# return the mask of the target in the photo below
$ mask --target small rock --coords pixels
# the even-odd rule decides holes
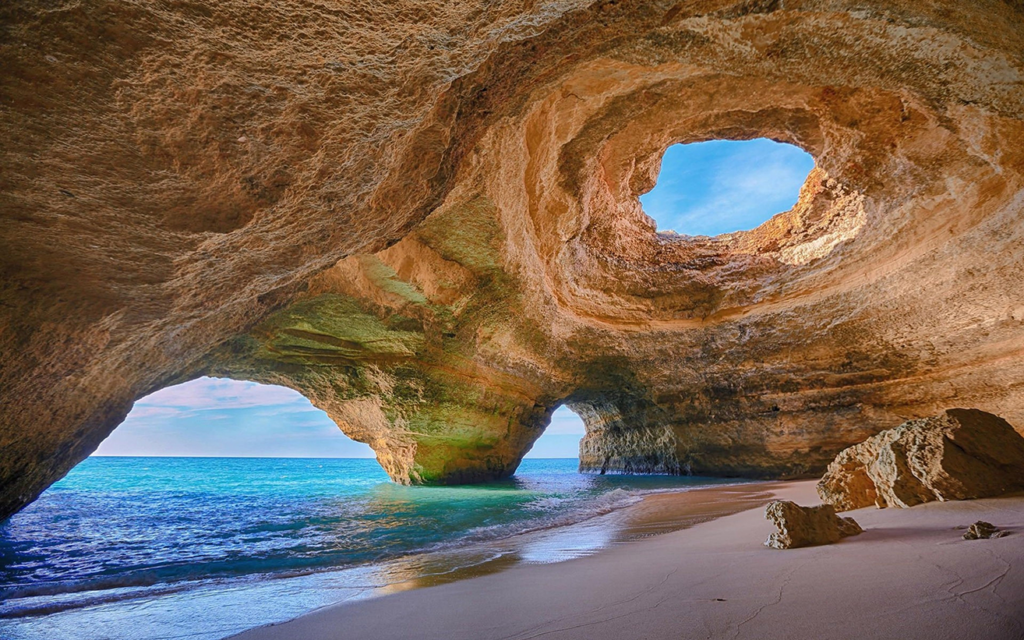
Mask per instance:
[[[839,523],[839,528],[841,537],[846,537],[858,535],[864,531],[857,522],[853,519],[854,518],[837,516]]]
[[[838,516],[832,506],[828,504],[814,507],[802,507],[791,501],[773,501],[766,506],[765,517],[776,525],[779,531],[770,535],[764,544],[770,548],[785,549],[836,543],[843,537],[861,534],[864,530],[851,518]]]
[[[968,527],[967,531],[962,536],[964,540],[970,540],[996,538],[1004,536],[1007,532],[1001,530],[990,523],[983,521],[978,521]]]
[[[237,139],[238,144],[239,143],[245,143],[249,140],[248,139],[244,134]]]

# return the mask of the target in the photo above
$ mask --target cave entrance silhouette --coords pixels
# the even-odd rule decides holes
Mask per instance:
[[[579,441],[585,434],[585,425],[581,417],[565,405],[561,405],[553,412],[550,423],[543,433],[533,444],[529,452],[525,455],[523,459],[546,458],[579,458]]]
[[[93,456],[243,457],[294,458],[375,458],[369,446],[352,440],[342,433],[334,421],[299,392],[286,387],[226,378],[201,377],[187,382],[167,387],[139,399],[123,422],[101,444]]]

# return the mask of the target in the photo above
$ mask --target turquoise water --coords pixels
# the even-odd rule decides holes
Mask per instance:
[[[512,480],[464,487],[404,487],[392,483],[373,459],[175,458],[89,458],[35,502],[0,526],[0,638],[176,637],[218,638],[247,628],[292,617],[317,606],[378,593],[398,583],[515,556],[516,561],[557,561],[589,552],[605,543],[607,533],[595,518],[638,500],[644,493],[705,485],[723,481],[661,476],[602,476],[577,474],[575,459],[526,459]],[[572,535],[558,535],[560,527],[578,527]]]

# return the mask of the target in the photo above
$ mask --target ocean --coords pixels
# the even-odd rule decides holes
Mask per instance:
[[[7,639],[163,638],[213,640],[256,626],[283,621],[325,605],[423,586],[528,562],[557,562],[596,552],[614,541],[614,512],[649,493],[735,482],[707,477],[579,475],[576,459],[526,459],[510,480],[480,485],[453,487],[410,487],[393,484],[373,459],[319,459],[92,457],[83,462],[26,509],[0,524],[0,637]]]

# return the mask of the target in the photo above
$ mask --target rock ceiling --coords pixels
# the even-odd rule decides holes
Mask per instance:
[[[583,416],[588,432],[581,446],[581,466],[591,470],[792,476],[820,472],[838,450],[903,421],[955,406],[984,408],[1024,428],[1024,10],[1019,2],[780,0],[433,2],[199,2],[15,1],[0,6],[0,128],[0,518],[22,507],[96,448],[142,395],[204,374],[290,385],[326,411],[346,434],[370,444],[393,479],[404,482],[462,482],[508,476],[563,402]],[[636,198],[653,186],[663,151],[672,143],[756,137],[793,143],[817,161],[795,207],[751,231],[710,238],[658,234]]]

